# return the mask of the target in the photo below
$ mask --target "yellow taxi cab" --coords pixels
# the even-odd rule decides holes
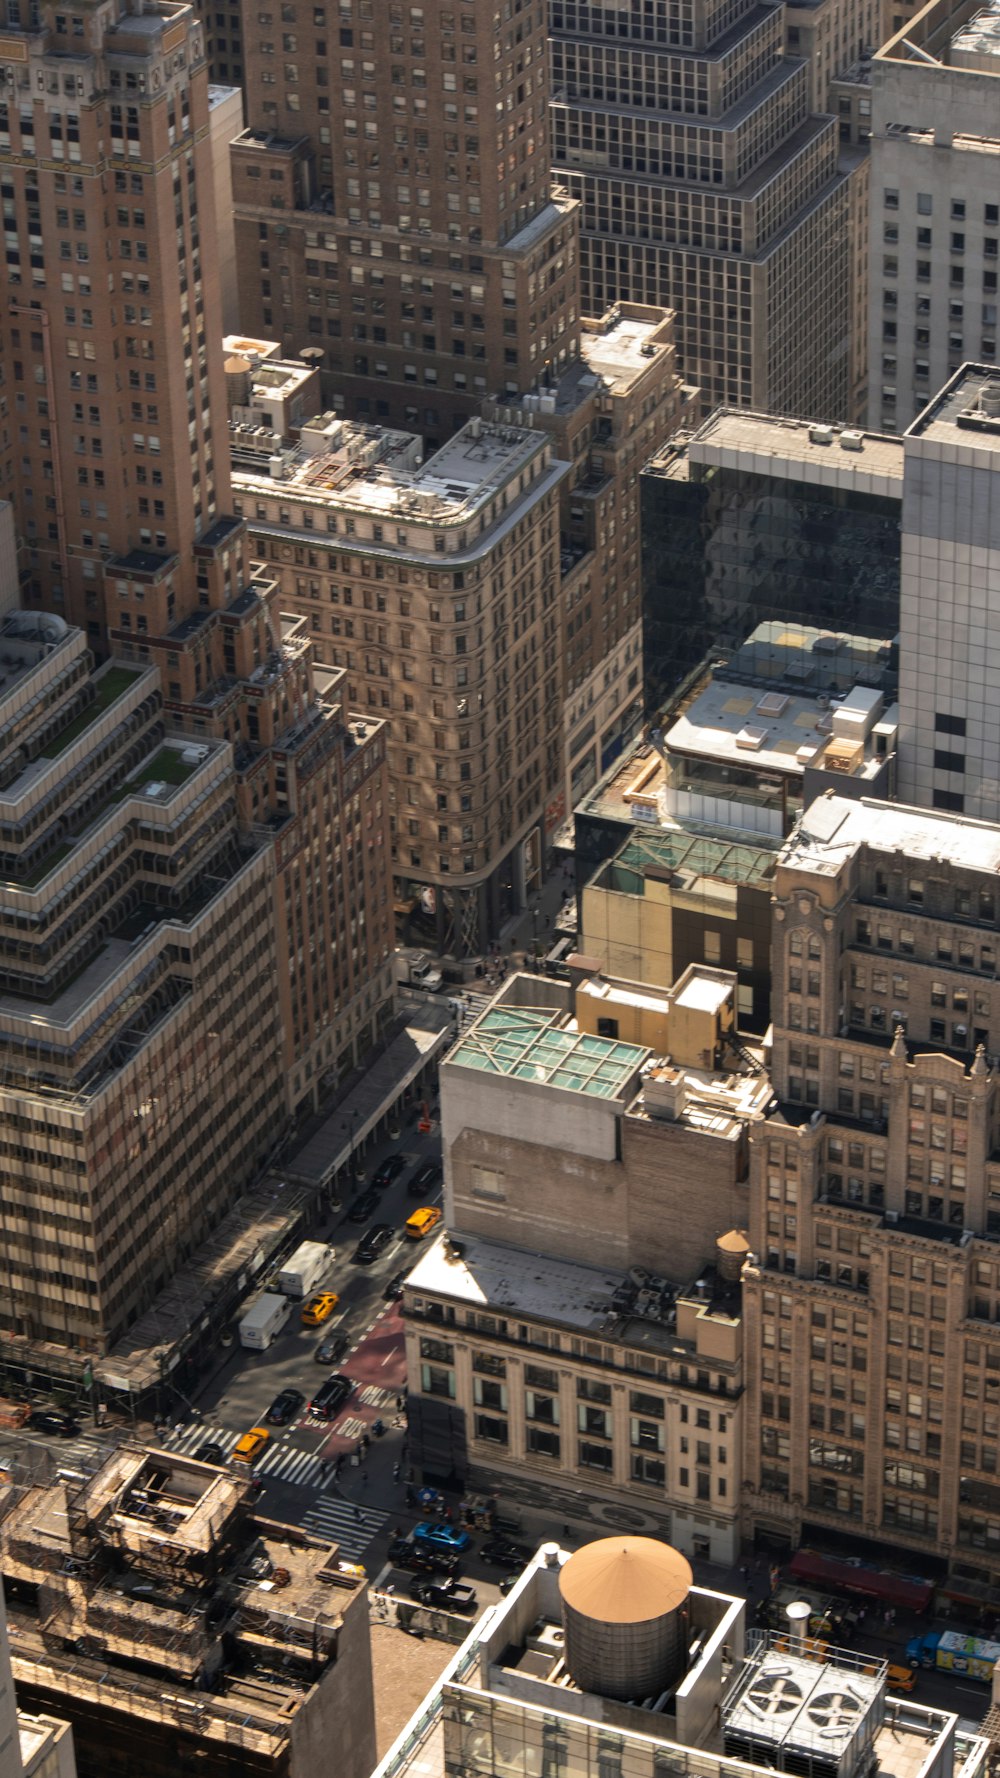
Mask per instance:
[[[887,1679],[888,1689],[892,1692],[911,1692],[914,1688],[916,1681],[916,1673],[911,1667],[895,1663],[889,1663],[887,1670]]]
[[[231,1462],[251,1467],[263,1453],[270,1441],[271,1435],[264,1427],[254,1427],[242,1435],[231,1454]]]
[[[321,1325],[332,1315],[340,1300],[337,1293],[326,1291],[313,1294],[304,1305],[301,1312],[302,1323],[307,1326],[314,1327]]]
[[[441,1219],[441,1208],[434,1206],[426,1206],[418,1209],[409,1216],[405,1224],[405,1235],[412,1240],[420,1240],[427,1236]]]

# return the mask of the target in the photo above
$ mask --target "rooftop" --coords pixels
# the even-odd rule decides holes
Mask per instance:
[[[835,1773],[877,1766],[885,1778],[951,1777],[965,1751],[953,1750],[955,1715],[886,1694],[884,1666],[835,1649],[809,1656],[783,1651],[745,1629],[745,1602],[695,1585],[686,1592],[690,1646],[679,1674],[656,1699],[621,1702],[581,1691],[571,1673],[560,1598],[561,1578],[579,1557],[545,1545],[529,1565],[508,1597],[483,1614],[372,1778],[442,1778],[449,1771],[541,1770],[553,1733],[557,1728],[563,1764],[579,1778],[598,1778],[606,1765],[608,1744],[630,1778],[650,1778],[667,1769],[678,1778],[754,1778],[777,1768],[783,1743],[796,1771],[795,1752],[802,1743],[805,1770],[819,1762]],[[753,1753],[729,1747],[728,1719],[735,1699],[746,1718],[747,1736],[733,1729],[733,1742],[755,1738]],[[982,1772],[988,1750],[986,1739],[975,1740],[965,1778]],[[720,1721],[727,1730],[725,1751],[703,1725]],[[763,1695],[755,1700],[750,1688],[763,1681]],[[764,1744],[769,1723],[775,1727],[768,1745]]]
[[[959,816],[865,798],[856,801],[831,795],[818,798],[803,815],[782,848],[778,866],[831,876],[864,845],[878,852],[899,852],[908,857],[932,862],[946,860],[955,867],[995,874],[1000,871],[1000,827]]]
[[[669,752],[799,777],[808,765],[826,766],[833,754],[852,776],[877,774],[882,762],[875,758],[851,756],[851,749],[863,742],[862,736],[845,739],[846,752],[840,755],[835,727],[836,715],[875,698],[880,709],[883,701],[880,693],[857,689],[832,705],[828,696],[798,696],[781,691],[761,692],[756,687],[721,678],[711,680],[669,728],[664,741]]]
[[[684,1357],[691,1346],[677,1335],[677,1300],[697,1301],[708,1314],[719,1313],[729,1320],[740,1318],[739,1292],[725,1298],[714,1268],[707,1268],[699,1279],[684,1285],[635,1269],[625,1272],[559,1259],[477,1235],[450,1236],[441,1232],[425,1248],[405,1284],[406,1300],[425,1292],[484,1309],[504,1310],[603,1336],[627,1346],[657,1349]]]
[[[617,305],[596,323],[584,322],[580,343],[581,354],[590,371],[600,377],[612,395],[623,394],[637,379],[649,372],[652,362],[672,344],[669,329],[664,338],[658,338],[671,312],[660,309],[643,309],[636,305]]]
[[[352,534],[393,550],[400,544],[394,529],[378,537],[375,528],[390,520],[393,526],[463,526],[476,521],[497,492],[539,458],[538,470],[549,462],[550,445],[541,431],[472,420],[421,464],[414,435],[347,426],[332,415],[327,430],[329,442],[324,446],[319,429],[313,442],[310,427],[304,425],[301,443],[283,454],[281,472],[276,476],[262,464],[248,469],[245,456],[233,479],[235,488],[259,492],[261,482],[282,499],[313,500],[368,516],[369,524]],[[370,441],[370,450],[358,452],[358,434]],[[233,433],[233,447],[239,453],[239,433]]]
[[[906,440],[920,440],[973,449],[977,452],[1000,453],[1000,378],[995,367],[968,363],[958,370],[914,421],[905,435]]]
[[[643,895],[647,879],[667,878],[678,888],[694,891],[701,879],[709,878],[725,882],[763,887],[773,880],[778,846],[735,843],[693,835],[683,830],[664,827],[637,830],[599,873],[598,886],[613,892]]]
[[[903,472],[903,447],[901,437],[835,427],[826,442],[820,442],[815,435],[827,436],[824,429],[799,419],[719,408],[683,444],[671,440],[646,466],[646,472],[688,479],[690,463],[753,467],[772,475],[805,480],[835,477],[845,487],[868,487],[871,492],[900,495]],[[857,448],[848,450],[841,443],[846,432]]]
[[[489,1008],[452,1049],[446,1065],[467,1067],[483,1072],[512,1077],[605,1099],[619,1098],[637,1073],[649,1053],[646,1048],[576,1031],[564,1025],[562,1012],[500,1005]]]

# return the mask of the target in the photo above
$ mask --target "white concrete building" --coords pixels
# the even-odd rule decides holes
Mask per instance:
[[[898,767],[898,796],[905,801],[995,822],[1000,818],[1000,628],[996,618],[995,589],[1000,579],[1000,377],[982,365],[965,365],[906,434],[902,535]]]
[[[873,57],[872,80],[869,323],[869,425],[903,432],[931,396],[965,360],[995,361],[1000,249],[1000,4],[995,0],[931,0]]]

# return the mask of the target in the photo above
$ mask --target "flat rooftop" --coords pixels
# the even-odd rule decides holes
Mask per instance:
[[[463,1234],[452,1242],[446,1234],[439,1234],[424,1251],[405,1283],[406,1294],[427,1292],[478,1307],[511,1311],[582,1331],[597,1333],[634,1347],[654,1347],[682,1358],[690,1353],[690,1342],[677,1337],[676,1303],[680,1299],[700,1302],[708,1314],[715,1308],[729,1319],[740,1319],[739,1294],[713,1303],[712,1278],[704,1274],[704,1293],[697,1280],[683,1285],[649,1274],[630,1273],[554,1258],[483,1237]]]
[[[263,462],[248,469],[244,456],[233,485],[253,491],[261,484],[281,499],[310,497],[369,516],[375,522],[450,525],[469,523],[501,488],[550,446],[543,432],[473,420],[423,463],[412,464],[414,435],[367,429],[377,447],[364,462],[351,453],[350,428],[333,426],[329,450],[300,446],[285,452],[282,477],[274,479]],[[391,549],[398,543],[393,533],[378,540]],[[233,434],[233,448],[239,451],[239,434]]]
[[[450,1051],[446,1065],[465,1067],[485,1073],[516,1078],[605,1099],[619,1098],[637,1073],[650,1052],[644,1047],[579,1032],[574,1026],[566,1026],[563,1012],[502,1005],[490,1007]]]
[[[930,862],[945,859],[958,868],[995,874],[1000,871],[1000,827],[958,816],[864,798],[856,801],[834,796],[821,796],[807,809],[783,846],[778,865],[818,874],[832,874],[861,847],[866,845],[878,852],[901,852],[905,856]]]
[[[621,394],[635,381],[649,371],[651,363],[663,351],[669,349],[669,341],[655,342],[654,337],[667,317],[667,311],[659,312],[654,319],[620,311],[612,311],[612,319],[598,324],[593,332],[585,328],[581,334],[580,345],[581,355],[589,370],[604,380],[612,394]]]
[[[760,693],[759,688],[720,678],[711,680],[666,732],[667,752],[800,777],[808,764],[823,765],[823,751],[835,743],[832,713],[827,698],[799,696],[781,691]],[[882,761],[866,758],[861,771],[879,772]]]
[[[982,403],[984,390],[990,406],[994,400],[1000,409],[1000,376],[995,367],[967,363],[958,370],[939,393],[917,417],[907,431],[905,438],[944,443],[956,448],[963,447],[1000,454],[1000,410],[995,415],[984,410]]]
[[[861,450],[846,450],[839,441],[844,428],[835,428],[832,443],[815,442],[811,435],[815,429],[811,422],[720,407],[685,442],[686,461],[677,446],[669,443],[647,464],[645,472],[688,479],[690,464],[724,464],[731,467],[755,467],[760,471],[791,479],[828,480],[833,476],[845,487],[861,488],[869,492],[900,496],[903,471],[903,439],[869,431],[860,432]]]

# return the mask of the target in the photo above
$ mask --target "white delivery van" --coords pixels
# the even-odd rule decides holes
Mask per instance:
[[[301,1301],[311,1294],[329,1270],[335,1257],[335,1251],[322,1242],[306,1241],[299,1246],[282,1267],[277,1276],[278,1289],[288,1298]]]
[[[274,1293],[264,1293],[242,1318],[239,1324],[239,1336],[242,1347],[254,1350],[266,1350],[274,1337],[286,1323],[291,1312],[291,1302],[287,1296]]]

